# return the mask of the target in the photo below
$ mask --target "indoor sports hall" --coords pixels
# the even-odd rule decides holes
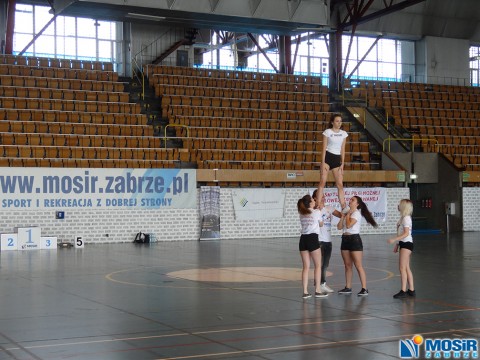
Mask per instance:
[[[476,0],[195,0],[126,1],[0,0],[0,360],[115,359],[478,359],[480,308],[478,284],[480,268],[480,119],[480,7]]]

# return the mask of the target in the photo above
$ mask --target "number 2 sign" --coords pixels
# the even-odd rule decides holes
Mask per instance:
[[[2,251],[17,250],[18,248],[18,243],[17,234],[1,234],[1,238],[0,249]]]

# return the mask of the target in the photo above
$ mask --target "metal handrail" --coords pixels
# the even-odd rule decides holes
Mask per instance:
[[[388,142],[388,152],[390,152],[390,144],[392,140],[399,141],[411,141],[412,143],[412,153],[414,150],[414,142],[417,141],[424,142],[428,142],[432,141],[435,142],[435,146],[437,147],[437,153],[439,145],[438,140],[431,138],[417,138],[414,136],[411,138],[391,138],[389,137],[383,140],[382,150],[385,151],[385,142],[389,141]]]
[[[168,124],[165,126],[164,133],[164,142],[165,150],[167,147],[167,139],[172,138],[178,138],[176,137],[167,137],[167,128],[170,127],[182,127],[186,129],[187,134],[187,138],[190,138],[189,133],[189,127],[185,125],[181,124]]]
[[[136,57],[134,57],[133,60],[134,69],[133,70],[133,77],[137,79],[140,83],[142,87],[141,99],[144,100],[145,96],[145,74],[143,68],[138,62]]]

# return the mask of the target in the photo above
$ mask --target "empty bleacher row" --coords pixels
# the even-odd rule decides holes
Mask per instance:
[[[285,130],[308,131],[315,132],[319,131],[323,132],[328,125],[327,120],[319,119],[311,121],[305,120],[290,120],[254,118],[219,117],[207,116],[192,116],[176,115],[171,117],[170,122],[188,126],[224,127],[225,128],[240,128],[276,130]],[[350,131],[350,123],[343,123],[343,129],[348,132]]]
[[[291,161],[277,160],[267,161],[229,160],[203,160],[198,162],[199,168],[210,169],[214,168],[219,169],[227,169],[225,168],[233,169],[256,170],[284,170],[286,169],[303,171],[304,170],[318,170],[318,162],[312,162]],[[345,168],[349,170],[359,171],[366,170],[371,170],[369,164],[358,162],[353,162],[351,163],[346,163]]]
[[[0,54],[0,64],[21,65],[27,65],[31,67],[43,67],[76,69],[97,70],[105,71],[109,72],[113,71],[113,63],[89,60],[66,59],[26,56],[20,56],[5,54]]]
[[[464,128],[475,128],[479,127],[480,123],[480,119],[453,118],[443,118],[422,116],[410,115],[403,113],[400,121],[408,127],[420,126],[433,127],[438,128],[447,127],[451,128],[456,127],[460,130]]]
[[[452,161],[457,167],[461,167],[466,169],[468,171],[480,171],[480,155],[474,154],[459,154],[453,153],[455,154],[446,154],[446,157]]]
[[[124,113],[140,113],[141,109],[140,105],[135,103],[123,103],[115,102],[93,101],[67,100],[62,99],[38,98],[10,97],[0,97],[0,108],[5,109],[16,109],[20,110],[25,109],[33,109],[68,111],[93,112]]]
[[[92,159],[143,160],[167,160],[174,161],[178,160],[178,150],[174,149],[160,149],[138,148],[122,148],[100,147],[66,146],[20,145],[0,145],[0,153],[2,157],[15,158],[15,157],[24,158],[69,159],[69,158],[78,159]]]
[[[305,84],[322,85],[322,79],[319,77],[306,76],[280,73],[258,73],[245,71],[225,70],[210,69],[186,67],[169,66],[161,65],[146,65],[144,71],[149,79],[158,75],[173,75],[187,77],[221,79],[227,79],[245,81],[251,81],[277,83],[286,83]]]
[[[281,92],[295,92],[318,93],[327,93],[326,88],[319,84],[299,83],[277,82],[254,80],[221,78],[201,77],[177,75],[154,74],[149,80],[149,84],[154,87],[158,84],[188,86],[193,86],[211,88],[225,88],[232,89],[255,90],[261,90]]]
[[[42,121],[57,122],[103,124],[109,124],[113,125],[117,124],[134,125],[147,125],[147,117],[143,114],[108,113],[102,112],[91,112],[69,111],[34,109],[4,109],[0,108],[0,120]]]
[[[428,104],[432,104],[448,108],[462,108],[471,106],[480,101],[480,94],[472,93],[441,92],[425,91],[403,90],[385,90],[377,88],[367,89],[353,88],[352,91],[356,97],[361,97],[363,92],[369,101],[373,101],[378,98],[382,98],[386,101],[390,100],[394,106],[399,104],[397,103],[408,103],[412,104],[412,100],[418,105],[426,107],[429,107]],[[374,106],[374,103],[369,103],[370,106]]]
[[[19,133],[62,134],[93,135],[116,136],[153,136],[153,128],[149,126],[139,125],[122,125],[116,124],[113,126],[110,124],[69,123],[65,122],[61,123],[53,122],[44,122],[13,120],[0,120],[0,132]]]
[[[312,132],[308,131],[288,130],[260,129],[238,128],[210,127],[195,127],[191,126],[187,130],[181,127],[174,127],[177,133],[177,137],[184,137],[188,136],[194,138],[221,138],[227,141],[240,141],[244,139],[273,140],[311,141],[317,141],[322,139],[321,133]],[[359,142],[359,133],[353,132],[350,137],[350,142],[354,143]]]
[[[124,148],[160,148],[161,144],[161,140],[157,137],[141,135],[141,136],[128,135],[122,136],[108,136],[96,134],[58,134],[36,133],[14,133],[0,132],[0,140],[2,145],[30,145],[53,146],[66,146],[89,147],[101,147]]]
[[[129,94],[122,92],[93,91],[83,90],[76,90],[40,87],[28,87],[6,86],[0,86],[0,97],[38,98],[64,100],[88,101],[111,102],[129,103]]]
[[[299,101],[284,101],[272,100],[250,99],[219,97],[202,97],[175,95],[162,95],[162,117],[168,117],[170,105],[176,105],[199,106],[217,108],[247,109],[252,110],[258,109],[271,110],[284,110],[314,112],[324,112],[328,111],[329,105],[324,103],[316,103],[312,102],[308,103]]]
[[[90,159],[68,158],[31,158],[9,157],[0,157],[0,167],[54,167],[77,168],[130,168],[134,169],[139,168],[175,168],[178,163],[178,160],[165,160],[167,159],[157,160],[129,159]]]
[[[326,112],[300,111],[288,110],[266,109],[237,108],[225,107],[201,106],[183,105],[168,105],[166,113],[162,108],[162,114],[166,115],[170,121],[175,121],[175,116],[193,116],[235,118],[286,120],[298,120],[321,121],[327,121],[331,114]]]
[[[174,168],[178,162],[178,151],[172,149],[123,148],[125,149],[111,148],[93,148],[66,146],[62,147],[54,146],[40,146],[0,145],[0,166],[15,166],[26,167],[30,166],[53,167],[83,167],[87,168],[91,167],[108,168]]]
[[[479,170],[478,157],[478,146],[480,138],[479,128],[480,122],[480,88],[446,85],[386,82],[378,81],[362,81],[358,88],[352,88],[352,93],[354,97],[366,100],[368,106],[384,108],[386,115],[393,118],[396,126],[400,126],[425,139],[431,139],[435,141],[422,144],[424,151],[442,152],[456,165],[471,170]]]
[[[23,65],[1,64],[0,62],[0,75],[25,76],[68,79],[90,80],[99,81],[111,81],[115,82],[118,81],[118,73],[111,71],[98,70],[78,68],[47,67],[34,66],[30,65]]]
[[[448,109],[441,109],[433,107],[424,108],[412,106],[413,107],[405,106],[407,107],[399,106],[385,105],[385,107],[391,110],[390,113],[394,116],[400,116],[400,120],[404,116],[430,117],[442,119],[446,119],[448,118],[455,119],[458,125],[462,125],[463,119],[478,119],[479,110],[470,110]]]
[[[469,142],[468,137],[472,137],[474,138],[480,136],[480,128],[476,126],[461,126],[429,125],[418,124],[415,119],[409,118],[408,120],[409,128],[415,132],[418,133],[436,136],[440,138],[445,137],[445,140],[454,140],[458,137],[466,137]]]
[[[383,104],[388,107],[426,108],[451,110],[462,110],[469,111],[473,110],[478,111],[480,108],[480,104],[473,102],[469,101],[443,100],[421,99],[395,98],[391,98],[390,94],[383,96],[382,101],[377,98],[370,98],[368,105],[371,107],[376,107],[378,102],[378,104]]]
[[[124,92],[124,83],[120,82],[72,79],[50,78],[42,77],[24,76],[6,75],[0,75],[0,86],[13,86],[19,88],[30,88],[34,87],[43,89],[47,88],[51,89],[68,90],[79,91],[77,90],[90,91],[119,92]]]
[[[188,143],[188,149],[223,149],[242,150],[283,151],[303,151],[320,153],[322,148],[322,142],[317,140],[302,142],[295,140],[288,140],[284,139],[280,140],[264,139],[240,139],[237,141],[232,141],[231,139],[219,138],[184,138],[184,141]],[[368,158],[369,148],[369,142],[351,142],[346,144],[346,152],[354,157],[357,156]]]
[[[321,162],[321,154],[317,151],[286,151],[282,150],[274,151],[270,151],[247,149],[195,149],[189,152],[193,158],[198,158],[202,161],[217,160],[236,161],[247,162],[252,161],[269,162],[274,161],[287,162],[301,162],[304,170],[313,170],[314,166]],[[347,163],[351,162],[351,154],[347,154],[345,162]]]
[[[172,85],[157,83],[155,86],[155,93],[157,96],[166,95],[173,95],[207,97],[222,97],[229,98],[252,99],[283,101],[297,101],[319,103],[328,103],[328,94],[324,93],[290,92],[266,90],[258,90],[230,88],[212,87],[177,85]]]
[[[421,83],[403,82],[392,81],[370,80],[351,80],[344,85],[348,88],[355,88],[371,90],[372,89],[379,89],[385,91],[401,91],[428,92],[440,93],[463,94],[480,94],[480,88],[476,87],[454,85]]]

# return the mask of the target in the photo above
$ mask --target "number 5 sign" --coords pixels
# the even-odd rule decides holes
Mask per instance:
[[[75,248],[82,248],[82,249],[84,248],[84,244],[83,237],[81,236],[76,236],[75,239]]]

